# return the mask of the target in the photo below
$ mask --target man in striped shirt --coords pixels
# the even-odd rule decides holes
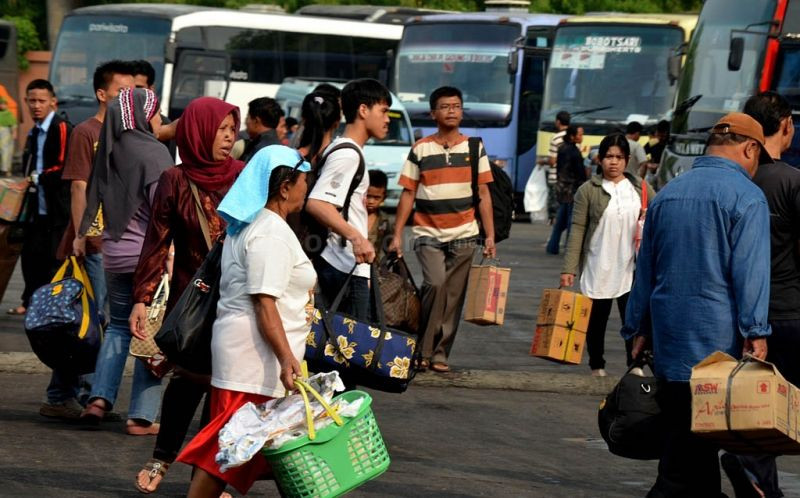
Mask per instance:
[[[549,144],[548,156],[538,163],[547,168],[548,202],[548,214],[551,224],[554,222],[559,205],[555,193],[555,186],[557,182],[557,175],[556,160],[559,148],[563,143],[567,128],[570,124],[571,118],[570,114],[566,111],[562,110],[556,114],[555,123],[556,132],[551,138]]]
[[[473,198],[472,175],[468,137],[460,133],[459,128],[463,115],[461,91],[452,87],[441,87],[432,93],[430,99],[431,115],[438,128],[436,133],[420,140],[414,145],[404,166],[398,183],[404,188],[398,206],[393,240],[387,251],[402,254],[403,230],[415,201],[414,228],[414,248],[423,271],[421,322],[423,369],[429,367],[436,372],[449,372],[448,356],[455,337],[462,310],[470,267],[478,240],[479,230]],[[484,243],[484,256],[494,258],[496,254],[494,239],[493,210],[488,185],[493,179],[487,155],[481,144],[479,152],[478,177],[479,213],[486,237]]]

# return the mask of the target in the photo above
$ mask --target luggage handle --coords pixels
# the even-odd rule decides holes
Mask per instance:
[[[311,393],[314,398],[321,404],[327,413],[338,426],[342,426],[344,422],[335,409],[313,388],[304,380],[299,379],[294,379],[295,385],[303,398],[308,429],[308,438],[313,441],[316,437],[316,430],[314,424],[314,416],[307,393]]]
[[[379,266],[399,275],[410,282],[413,286],[416,294],[419,296],[420,293],[419,288],[413,278],[413,276],[404,258],[396,252],[392,252],[385,255],[381,260]]]

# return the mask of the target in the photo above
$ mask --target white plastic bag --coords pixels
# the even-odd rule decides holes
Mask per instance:
[[[546,166],[536,165],[533,170],[527,182],[524,194],[524,210],[529,213],[532,222],[547,220],[548,216],[547,208],[548,200],[548,194]]]

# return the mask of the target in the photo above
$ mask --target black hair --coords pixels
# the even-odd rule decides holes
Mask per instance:
[[[94,72],[93,79],[93,87],[95,92],[101,89],[107,90],[112,81],[115,74],[134,75],[134,69],[132,63],[126,61],[116,60],[111,60],[98,65]]]
[[[622,133],[613,133],[604,137],[600,143],[598,153],[598,159],[603,160],[607,154],[609,149],[613,146],[619,147],[627,162],[630,156],[630,146],[627,138]]]
[[[34,79],[27,85],[26,89],[26,93],[32,90],[41,89],[48,90],[52,96],[56,96],[54,89],[52,85],[48,80],[42,79]]]
[[[248,115],[252,118],[258,118],[264,126],[273,129],[277,128],[281,118],[284,114],[277,102],[273,99],[268,97],[261,97],[253,100],[248,103]]]
[[[643,131],[643,126],[640,122],[636,121],[631,121],[631,122],[627,124],[625,133],[627,134],[631,134],[640,133]]]
[[[458,88],[450,86],[443,86],[434,90],[431,94],[429,100],[430,107],[431,111],[435,110],[439,99],[447,97],[458,97],[463,106],[463,97],[462,93]]]
[[[321,83],[315,87],[312,93],[319,94],[317,95],[327,96],[338,101],[341,97],[342,91],[334,85],[327,83]]]
[[[341,120],[341,110],[338,99],[328,94],[313,92],[304,97],[301,113],[303,124],[302,132],[297,148],[309,147],[306,158],[309,162],[313,162],[317,155],[321,152],[322,142],[326,133]]]
[[[743,112],[752,117],[762,125],[764,137],[768,137],[774,135],[780,130],[780,124],[782,120],[792,115],[792,109],[790,104],[787,99],[778,93],[773,91],[765,91],[749,98],[745,104]]]
[[[268,196],[268,202],[274,198],[275,196],[279,194],[281,185],[285,182],[295,183],[300,176],[300,172],[292,166],[278,166],[271,172],[269,181]]]
[[[342,107],[346,123],[350,124],[354,123],[358,114],[359,106],[366,105],[369,109],[378,104],[385,104],[390,106],[392,102],[391,94],[387,88],[381,83],[374,79],[365,78],[351,81],[342,89],[341,94]]]
[[[556,120],[560,122],[561,124],[565,126],[569,126],[571,121],[571,117],[569,113],[569,112],[563,110],[559,112],[558,112],[556,116]]]
[[[385,172],[377,169],[371,169],[368,171],[369,179],[369,185],[370,187],[386,189],[388,184],[388,178]]]
[[[146,60],[136,60],[131,62],[133,69],[133,76],[141,74],[146,76],[147,82],[148,87],[152,87],[155,83],[156,72],[154,68],[151,63]]]
[[[670,128],[670,122],[666,120],[662,120],[658,122],[656,127],[656,131],[660,133],[669,134]]]
[[[287,129],[287,130],[298,124],[298,120],[296,118],[292,117],[287,117],[285,118],[285,122]]]
[[[576,137],[578,133],[578,129],[575,125],[571,125],[566,128],[565,133],[564,139],[570,141],[568,142],[574,143]]]

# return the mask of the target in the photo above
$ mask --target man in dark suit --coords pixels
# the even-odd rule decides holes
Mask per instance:
[[[21,218],[24,232],[24,239],[21,257],[25,287],[22,297],[22,306],[8,311],[13,314],[24,314],[34,290],[50,281],[61,263],[56,258],[57,248],[70,219],[70,184],[62,180],[62,173],[72,126],[55,113],[57,102],[53,87],[48,80],[37,79],[27,85],[25,101],[35,124],[28,136],[23,157],[23,171],[31,182]]]

